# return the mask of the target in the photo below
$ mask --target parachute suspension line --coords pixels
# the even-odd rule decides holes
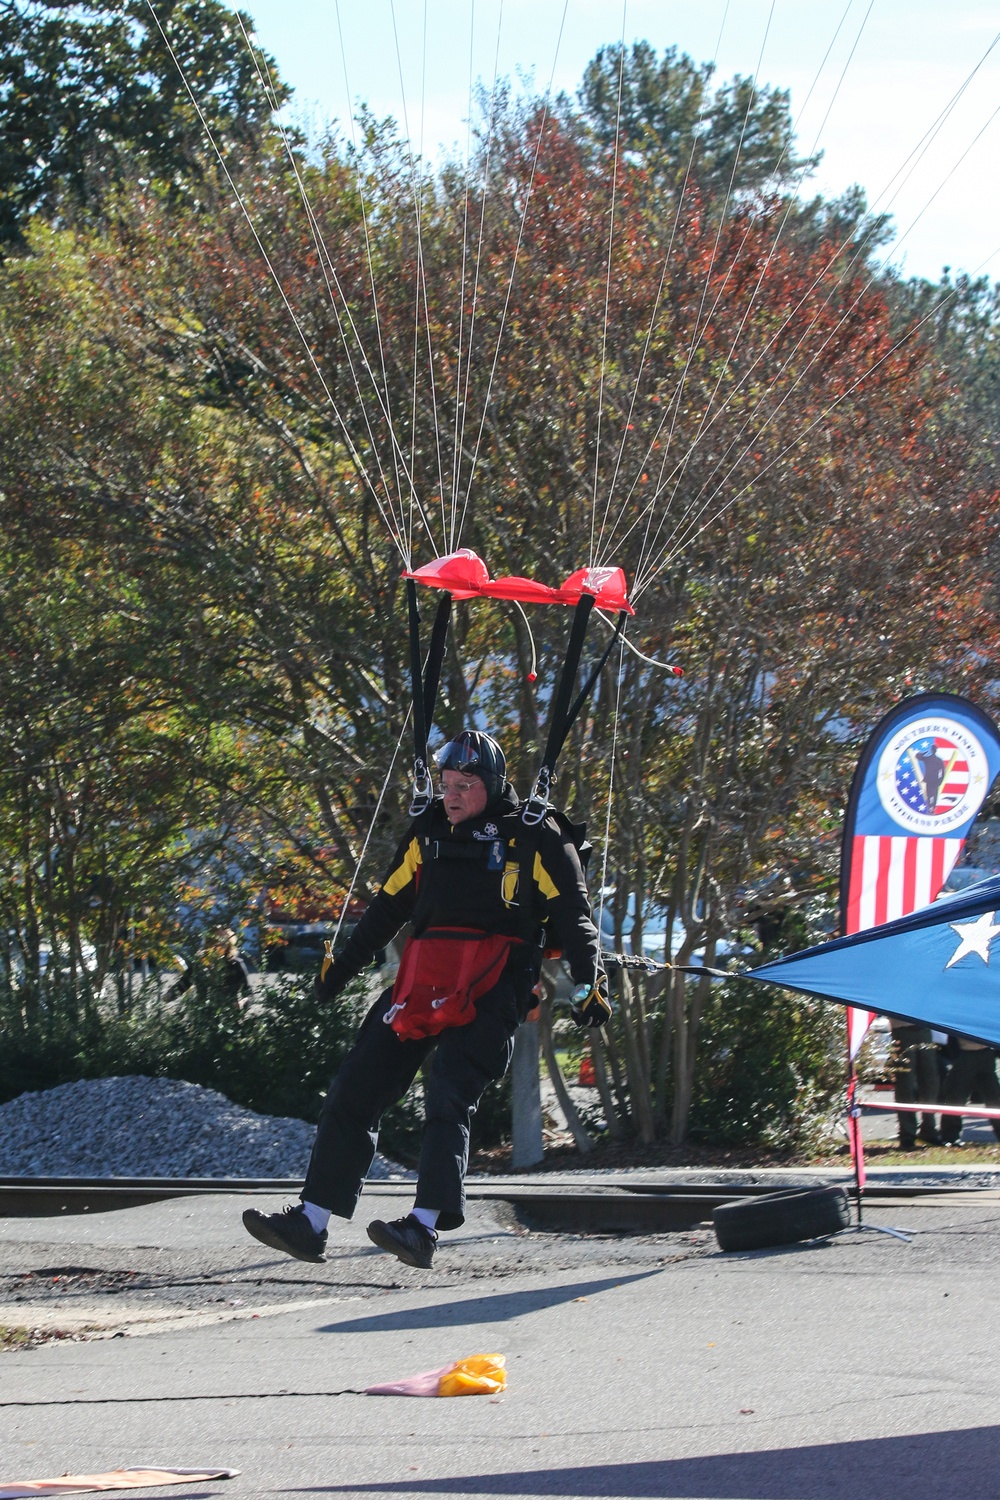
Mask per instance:
[[[348,118],[350,123],[356,185],[358,193],[373,309],[386,407],[386,417],[390,432],[394,433],[393,458],[397,473],[397,485],[402,497],[402,488],[399,484],[399,465],[402,461],[409,487],[409,523],[407,533],[407,553],[412,556],[412,519],[414,507],[418,509],[429,540],[433,540],[430,521],[416,492],[412,475],[412,467],[407,467],[397,438],[392,414],[383,333],[378,301],[371,242],[368,209],[361,171],[361,155],[358,144],[340,10],[340,0],[334,0],[344,79]]]
[[[699,535],[720,515],[730,508],[733,501],[728,501],[716,515],[696,530],[697,523],[720,493],[729,479],[753,448],[761,435],[771,424],[794,392],[821,357],[824,351],[856,308],[875,279],[873,275],[866,283],[843,315],[776,405],[716,486],[697,511],[693,511],[695,504],[715,475],[739,436],[733,440],[692,503],[676,524],[663,549],[664,560],[657,565],[653,572],[657,572],[663,567],[668,566],[670,561],[693,536]],[[1000,106],[997,106],[980,130],[921,209],[916,218],[907,229],[907,234],[948,182],[961,163],[1000,113]],[[847,395],[852,393],[864,380],[912,336],[916,329],[910,331],[895,343],[887,354],[873,364],[839,397],[827,407],[824,416],[829,414]],[[756,480],[751,480],[738,495],[744,494]],[[796,445],[797,439],[779,454],[779,459],[789,448]],[[754,413],[761,408],[763,397],[748,420],[752,420]],[[806,434],[816,426],[815,421],[805,429]],[[926,317],[916,325],[917,329],[927,321]],[[762,473],[774,465],[769,464]],[[746,422],[740,431],[745,430]],[[942,305],[938,304],[935,311]]]
[[[617,629],[611,625],[602,614],[598,613],[597,617],[608,629],[613,631],[613,637],[620,638],[625,648],[635,657],[649,666],[665,671],[674,676],[678,677],[683,676],[683,669],[669,663],[665,663],[642,652],[628,639],[623,629],[620,635]],[[611,643],[613,647],[614,638]]]
[[[421,243],[421,226],[418,212],[417,217],[417,233],[418,261],[414,273],[414,312],[412,354],[412,373],[410,411],[410,469],[411,475],[415,472],[416,460],[418,392],[418,371],[420,340],[419,254]],[[396,54],[402,90],[402,68],[397,34]],[[406,121],[405,91],[403,101],[404,131],[409,145],[409,133]],[[411,492],[411,524],[415,497],[415,487]],[[413,186],[413,163],[411,154],[411,190]],[[395,25],[395,11],[392,7],[392,17]],[[426,4],[425,0],[424,15],[426,24]],[[439,550],[432,540],[435,552]]]
[[[528,637],[531,660],[530,670],[527,681],[533,684],[537,678],[537,655],[536,646],[528,615],[521,604],[515,600],[510,600],[521,617]]]
[[[598,978],[603,928],[603,919],[606,899],[611,825],[618,732],[624,671],[624,655],[626,637],[623,629],[621,633],[615,704],[612,727],[612,743],[609,769],[608,790],[597,924],[598,932],[598,956],[595,966],[595,985]]]
[[[604,519],[597,545],[598,565],[601,561],[601,552],[607,519],[616,488],[643,375],[661,303],[680,218],[700,140],[702,126],[707,114],[709,93],[706,89],[692,135],[692,142],[663,260],[657,289],[626,417],[624,422],[616,456]],[[731,1],[727,0],[711,66],[713,70],[720,50]],[[648,461],[656,439],[655,435],[639,467],[638,474]],[[634,480],[624,504],[627,504],[635,488]],[[627,540],[637,522],[625,534]],[[612,538],[616,527],[612,526]]]
[[[619,161],[620,130],[624,72],[627,0],[622,1],[622,34],[620,47],[618,88],[608,235],[607,265],[601,351],[601,365],[598,398],[591,519],[589,566],[594,567],[596,526],[604,393],[613,257],[614,233]],[[605,506],[605,521],[611,493]]]
[[[341,911],[330,947],[332,952],[336,947],[339,937],[373,832],[380,813],[387,789],[390,784],[412,711],[412,707],[407,713],[393,752],[388,769],[382,784],[370,824],[357,859],[351,881]]]
[[[441,438],[439,423],[435,368],[427,290],[426,265],[423,247],[423,220],[424,182],[422,169],[418,181],[418,262],[427,341],[428,369],[431,397],[431,410],[433,415],[443,544],[447,535],[445,516],[445,490]],[[425,143],[426,87],[428,37],[428,0],[424,0],[422,39],[420,108],[420,120],[418,146],[418,159],[422,167]],[[405,113],[405,92],[402,96]],[[397,41],[397,59],[399,62],[399,50]]]
[[[339,333],[343,344],[365,426],[386,495],[391,493],[362,393],[349,341],[345,332],[337,301],[338,294],[349,326],[358,346],[363,367],[370,378],[377,402],[389,425],[390,440],[393,450],[400,531],[404,530],[406,522],[396,449],[398,445],[386,405],[369,361],[346,296],[324,239],[285,129],[278,115],[278,103],[272,75],[266,61],[262,61],[247,32],[242,13],[234,9],[239,27],[259,80],[271,107],[287,158],[295,179]]]
[[[661,431],[668,412],[672,413],[657,481],[657,489],[662,484],[664,471],[669,457],[689,373],[699,344],[707,327],[707,322],[703,325],[702,320],[718,255],[722,235],[735,187],[736,178],[751,111],[757,95],[757,83],[773,19],[776,0],[772,0],[755,70],[725,199],[718,223],[700,300],[682,373],[660,425]]]
[[[797,201],[795,194],[805,178],[810,157],[814,156],[876,1],[869,0],[869,4],[795,185],[795,193],[788,193],[785,209],[770,247],[762,265],[725,359],[706,404],[695,433],[683,457],[665,478],[657,486],[645,509],[647,520],[637,571],[657,541],[676,496],[685,472],[704,433],[715,422],[712,414],[719,391],[726,376],[782,238],[785,228]],[[801,107],[802,113],[807,108],[854,2],[849,0],[830,41]],[[671,482],[676,481],[655,529],[651,532],[655,503]],[[725,283],[717,296],[702,335],[714,317],[724,291]],[[741,241],[737,255],[742,251],[757,216],[755,214]],[[778,170],[791,142],[787,141],[773,171]],[[634,480],[627,499],[635,492]]]
[[[414,207],[417,247],[413,391],[412,396],[411,473],[415,467],[416,422],[418,384],[416,355],[422,305],[427,353],[431,411],[433,417],[443,544],[447,533],[444,504],[444,483],[434,364],[434,353],[428,304],[422,227],[423,189],[422,162],[426,73],[428,0],[424,0],[421,87],[420,133],[417,158],[414,157],[410,134],[401,51],[399,40],[395,0],[390,0],[390,4],[407,150],[410,168],[411,192]],[[422,166],[419,181],[417,167],[418,160]]]
[[[380,514],[406,567],[409,563],[403,539],[396,531],[375,485],[352,438],[350,431],[324,376],[309,342],[254,224],[244,199],[235,181],[179,59],[170,41],[151,0],[145,1],[173,63],[236,201],[246,221],[260,254],[284,305],[343,434],[346,446],[357,474],[368,487]]]
[[[831,289],[792,350],[768,381],[762,395],[755,403],[713,468],[712,472],[677,523],[681,525],[688,514],[694,512],[697,501],[707,485],[718,472],[743,433],[751,426],[764,401],[788,367],[837,291],[866,252],[875,226],[858,243],[854,252],[835,280]],[[1000,40],[999,32],[975,66],[873,203],[873,212],[908,164],[913,163],[886,204],[887,210],[930,148],[978,71]],[[839,244],[781,324],[772,335],[704,429],[702,438],[724,414],[781,336],[788,328],[813,291],[819,286],[825,274],[851,244],[852,238],[849,233]],[[896,243],[902,243],[970,149],[970,145]],[[650,510],[678,469],[676,464],[667,480],[658,485],[646,508]],[[833,332],[839,329],[856,304],[852,305]],[[867,281],[861,294],[876,280],[873,274]],[[695,520],[704,512],[702,506],[695,516]]]
[[[542,114],[532,159],[532,163],[515,245],[487,387],[482,413],[472,457],[470,473],[457,534],[455,540],[460,541],[471,496],[490,404],[492,389],[497,369],[527,216],[531,201],[541,147],[549,115],[550,99],[570,0],[564,0],[551,72],[544,99]]]
[[[752,438],[738,460],[727,472],[721,484],[713,491],[708,500],[699,507],[697,503],[719,472],[744,433],[752,426],[764,406],[765,401],[800,350],[825,309],[850,272],[865,253],[872,231],[863,238],[855,253],[835,281],[831,289],[797,341],[794,347],[768,381],[762,394],[756,401],[725,449],[716,461],[710,473],[677,522],[667,544],[668,548],[675,537],[682,532],[685,524],[696,525],[698,520],[734,470],[752,448],[757,436]],[[757,435],[765,429],[777,412],[811,368],[815,365],[831,340],[844,325],[876,279],[874,272],[866,281],[852,303],[839,319],[832,330],[775,409],[758,430]],[[779,329],[758,356],[716,415],[721,416],[775,341],[788,326],[808,295],[822,278],[822,271]],[[897,246],[903,243],[927,208],[953,174],[964,157],[988,127],[997,112],[992,115],[960,157],[905,231],[896,241]],[[958,98],[955,99],[944,116],[939,118],[937,134]],[[849,241],[845,241],[839,248],[843,249]],[[707,427],[714,425],[714,417]],[[929,147],[929,141],[921,157]]]
[[[699,304],[695,317],[684,365],[679,380],[658,424],[647,450],[647,455],[654,451],[669,415],[670,425],[653,497],[662,492],[664,471],[668,460],[689,372],[697,349],[711,319],[702,321],[728,210],[734,191],[736,178],[750,116],[757,93],[757,82],[773,18],[776,0],[772,0],[738,141],[725,200],[720,215]],[[653,500],[647,504],[647,533],[652,522]],[[629,498],[636,488],[634,482],[629,492]],[[641,551],[645,549],[645,537]]]
[[[493,82],[492,84],[480,212],[480,220],[473,287],[464,389],[461,394],[461,428],[456,442],[454,478],[452,533],[450,537],[449,550],[454,551],[458,544],[455,525],[457,507],[461,486],[461,464],[465,446],[465,433],[469,399],[478,301],[478,296],[492,156],[496,101],[499,76],[499,54],[502,28],[504,0],[499,3]]]
[[[450,522],[446,535],[448,551],[454,551],[454,536],[457,517],[459,462],[459,439],[461,404],[463,347],[465,314],[465,295],[468,246],[470,183],[471,170],[475,21],[475,0],[470,0],[469,59],[468,105],[461,269],[456,364],[456,377]]]
[[[671,564],[682,551],[730,509],[811,432],[825,421],[833,410],[852,395],[876,369],[888,360],[949,302],[958,294],[958,288],[954,287],[931,308],[925,315],[822,411],[803,431],[785,445],[773,459],[697,529],[679,540],[654,569],[648,570],[641,583],[633,589],[632,596],[633,604],[651,584],[658,573]],[[971,280],[983,273],[990,262],[1000,256],[1000,244],[970,274]],[[722,490],[720,485],[713,498]]]

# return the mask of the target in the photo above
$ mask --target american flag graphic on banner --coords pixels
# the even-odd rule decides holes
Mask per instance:
[[[940,893],[961,854],[965,840],[1000,765],[1000,735],[991,720],[968,701],[948,694],[924,694],[904,701],[877,725],[859,762],[849,800],[842,847],[840,896],[842,931],[850,935],[909,914],[931,904]],[[847,1014],[849,1056],[853,1062],[876,1013],[849,1007]]]
[[[936,839],[925,837],[855,835],[850,864],[851,874],[844,934],[856,933],[908,914],[930,904],[936,899],[958,859],[964,844],[961,838]],[[876,1013],[850,1006],[847,1011],[849,1057],[854,1061]]]

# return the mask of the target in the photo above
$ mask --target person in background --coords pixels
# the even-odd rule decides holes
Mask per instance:
[[[236,933],[230,928],[222,926],[210,930],[206,935],[194,963],[187,966],[172,992],[176,997],[188,990],[195,982],[196,970],[200,970],[207,980],[218,982],[224,994],[238,1009],[252,993],[248,968],[239,951]]]
[[[1000,1108],[1000,1083],[996,1071],[996,1052],[985,1044],[952,1033],[949,1039],[948,1050],[951,1062],[941,1102],[946,1105],[963,1105],[975,1098],[989,1108]],[[944,1144],[952,1146],[958,1143],[963,1125],[961,1113],[950,1114],[942,1112],[941,1135]],[[1000,1142],[1000,1120],[994,1119],[990,1121],[996,1139]]]
[[[893,1066],[895,1098],[898,1103],[937,1103],[940,1081],[938,1055],[929,1028],[893,1019],[890,1023],[893,1040]],[[899,1112],[899,1148],[904,1151],[917,1150],[917,1137],[928,1144],[941,1145],[941,1139],[933,1112],[922,1113],[918,1129],[918,1116],[911,1112]]]

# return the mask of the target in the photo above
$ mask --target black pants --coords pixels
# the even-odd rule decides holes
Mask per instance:
[[[939,1073],[938,1050],[930,1040],[929,1032],[925,1028],[899,1027],[894,1030],[894,1085],[895,1099],[901,1103],[937,1103],[939,1090]],[[901,1144],[914,1144],[917,1135],[918,1117],[912,1113],[902,1113],[897,1116],[899,1124],[899,1136]],[[935,1130],[935,1117],[933,1113],[924,1113],[921,1118],[921,1127],[927,1134]]]
[[[967,1103],[974,1094],[981,1096],[982,1103],[989,1108],[1000,1107],[1000,1082],[997,1078],[994,1053],[991,1049],[958,1050],[954,1055],[944,1088],[943,1103],[959,1105]],[[958,1140],[962,1129],[962,1116],[957,1115],[942,1115],[941,1132],[943,1140],[953,1143]],[[1000,1120],[990,1120],[995,1135],[1000,1141]]]
[[[464,1221],[464,1180],[468,1162],[470,1120],[488,1083],[504,1076],[511,1060],[519,1013],[515,987],[506,977],[477,1003],[475,1019],[466,1026],[450,1028],[433,1038],[403,1040],[383,1019],[391,1003],[391,990],[386,990],[368,1012],[354,1045],[331,1084],[321,1115],[301,1197],[345,1218],[352,1218],[376,1149],[382,1113],[406,1094],[425,1059],[433,1053],[425,1084],[425,1122],[419,1164],[415,1206],[439,1210],[439,1228],[458,1228]]]

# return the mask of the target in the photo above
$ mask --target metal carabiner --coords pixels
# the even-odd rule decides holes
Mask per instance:
[[[552,773],[548,766],[543,765],[540,769],[521,815],[522,821],[526,826],[535,826],[543,820],[550,808],[549,795],[551,788]]]
[[[408,812],[410,817],[417,817],[431,805],[434,795],[433,779],[424,760],[419,757],[414,760],[412,797]]]

